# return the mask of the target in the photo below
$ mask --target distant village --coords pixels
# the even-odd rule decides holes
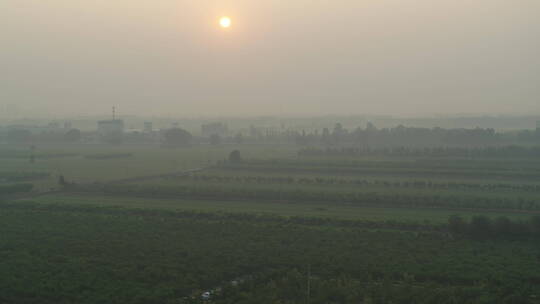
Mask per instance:
[[[72,122],[51,122],[45,125],[12,125],[0,127],[0,142],[9,143],[25,143],[36,142],[97,143],[111,144],[132,143],[159,143],[164,141],[168,130],[180,129],[179,123],[173,123],[167,128],[154,128],[153,122],[144,122],[139,129],[131,128],[127,128],[123,119],[113,119],[96,121],[95,130],[82,130],[73,126]],[[226,137],[228,133],[227,125],[222,123],[211,123],[209,124],[202,124],[199,136],[209,138],[213,136]]]
[[[377,127],[375,123],[359,117],[336,117],[281,119],[274,117],[246,118],[223,120],[196,119],[176,121],[172,119],[156,119],[157,123],[153,121],[130,117],[126,120],[117,116],[115,107],[108,119],[97,120],[55,121],[44,122],[26,121],[0,125],[0,144],[74,143],[89,144],[155,144],[167,146],[183,146],[197,144],[207,144],[211,145],[253,143],[284,144],[296,144],[300,146],[324,146],[333,147],[337,145],[372,147],[399,146],[408,147],[460,145],[482,145],[528,143],[540,143],[540,120],[530,120],[529,129],[511,129],[498,131],[493,128],[450,128],[395,125],[391,127]],[[385,124],[390,124],[397,120],[388,120]],[[415,122],[421,125],[421,120]]]

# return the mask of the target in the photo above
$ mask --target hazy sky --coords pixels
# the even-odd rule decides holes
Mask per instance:
[[[358,114],[427,115],[437,113],[540,113],[540,1],[536,0],[278,0],[211,1],[194,0],[0,0],[0,105],[12,104],[41,113],[76,114],[108,113],[115,104],[121,113],[163,115],[310,114]],[[223,15],[231,16],[233,24],[227,31],[218,27],[218,18]]]

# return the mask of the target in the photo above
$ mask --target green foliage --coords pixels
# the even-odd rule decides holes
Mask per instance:
[[[31,149],[19,150],[13,150],[10,149],[6,150],[0,150],[0,159],[27,159],[32,155]],[[38,151],[35,155],[36,158],[41,159],[53,159],[58,158],[75,157],[80,155],[79,153],[65,152],[44,152]]]
[[[448,223],[448,228],[451,233],[458,234],[462,234],[466,232],[467,230],[467,224],[463,219],[463,218],[457,215],[453,215],[449,218]]]
[[[50,174],[45,172],[22,172],[18,171],[14,172],[7,171],[9,172],[0,172],[0,182],[16,182],[27,181],[38,180],[46,178],[50,176]]]
[[[493,225],[492,221],[488,218],[483,216],[476,216],[471,219],[471,220],[468,233],[473,237],[479,239],[484,239],[488,238],[492,235],[493,231],[492,232]]]
[[[139,195],[149,197],[175,197],[199,199],[214,199],[225,200],[246,199],[262,201],[315,202],[330,202],[338,204],[354,204],[367,206],[394,207],[470,208],[481,209],[501,209],[534,210],[540,209],[540,203],[533,198],[511,197],[502,198],[491,195],[473,195],[449,193],[426,193],[395,191],[379,191],[375,189],[361,189],[332,187],[328,188],[318,187],[301,187],[269,184],[251,185],[238,184],[224,186],[218,183],[196,183],[168,182],[158,181],[127,184],[102,184],[80,185],[73,189],[79,192],[102,194],[129,195]]]
[[[241,152],[237,150],[233,150],[229,155],[228,159],[230,163],[237,164],[242,162],[242,158],[240,153]]]
[[[221,136],[217,134],[212,134],[209,139],[210,144],[213,145],[217,145],[221,144],[222,140]]]
[[[69,131],[64,134],[64,140],[68,142],[77,142],[81,140],[81,131],[78,129],[70,129]]]
[[[132,152],[138,157],[125,157],[125,148],[66,145],[63,151],[39,149],[36,154],[52,156],[31,166],[27,163],[28,151],[0,152],[0,164],[6,172],[26,172],[30,179],[35,171],[53,172],[70,177],[62,193],[34,198],[40,205],[22,202],[0,203],[0,221],[2,228],[0,239],[0,303],[199,303],[202,291],[214,290],[212,303],[306,303],[307,268],[311,269],[311,303],[533,303],[540,290],[540,262],[539,255],[540,217],[527,218],[540,208],[538,183],[540,162],[513,151],[501,158],[488,157],[477,151],[474,157],[462,157],[461,151],[447,150],[414,156],[406,151],[358,156],[330,155],[295,158],[292,149],[244,146],[240,163],[228,162],[211,170],[180,177],[166,173],[201,167],[225,159],[235,147],[189,148],[176,150],[134,147]],[[327,134],[330,143],[348,136],[337,129]],[[54,158],[61,153],[93,156],[89,158]],[[59,180],[56,174],[50,178],[56,187]],[[154,180],[143,179],[150,175],[163,176]],[[450,217],[446,226],[447,216],[457,212],[464,215]],[[230,286],[232,280],[242,282],[237,286]]]
[[[29,130],[25,129],[10,129],[8,132],[7,136],[7,140],[12,143],[25,143],[30,142],[32,138],[32,134]]]
[[[198,303],[202,291],[223,287],[222,291],[213,298],[214,303],[303,303],[306,299],[307,267],[311,268],[311,303],[476,303],[508,303],[512,300],[526,299],[539,292],[540,261],[535,256],[540,248],[538,242],[530,240],[510,241],[503,240],[482,242],[464,239],[449,239],[437,232],[410,233],[340,226],[336,223],[306,226],[299,221],[257,216],[124,209],[26,204],[26,203],[1,204],[0,220],[3,228],[0,267],[0,300],[5,303]],[[241,282],[235,287],[229,283],[234,280]]]
[[[86,155],[85,157],[86,159],[99,160],[115,159],[122,158],[129,158],[133,156],[133,154],[131,153],[101,153],[99,154]]]
[[[174,128],[167,130],[164,135],[166,144],[174,146],[186,146],[190,145],[192,140],[192,136],[190,133],[183,129],[179,128]]]
[[[484,216],[473,216],[469,222],[467,222],[457,215],[452,215],[448,221],[448,230],[455,235],[467,236],[477,240],[483,240],[496,238],[503,239],[511,239],[527,237],[537,238],[540,239],[539,216],[534,216],[526,221],[512,221],[508,218],[504,216],[500,216],[493,220],[491,218]]]
[[[319,148],[307,148],[299,150],[298,155],[302,157],[350,157],[373,156],[386,156],[401,157],[405,156],[422,157],[464,157],[487,158],[497,158],[495,157],[510,158],[530,157],[537,158],[540,154],[540,146],[526,146],[508,145],[510,146],[492,146],[470,147],[449,147],[447,146],[433,147],[413,148],[404,146],[388,148],[388,147],[374,149],[367,147],[362,148],[352,147],[317,149]]]
[[[345,185],[366,188],[408,188],[421,189],[444,190],[468,190],[491,191],[524,192],[540,192],[540,185],[534,184],[525,184],[505,183],[501,182],[495,183],[482,183],[462,181],[461,182],[453,181],[422,180],[416,179],[399,180],[393,179],[372,179],[352,177],[342,177],[319,175],[306,176],[278,175],[252,175],[249,170],[245,174],[236,170],[214,170],[218,173],[208,173],[206,172],[178,177],[182,180],[192,180],[204,182],[235,183],[280,184],[287,184],[327,186],[341,186]]]
[[[33,189],[33,185],[28,183],[19,183],[21,184],[1,185],[0,186],[0,196],[6,195],[10,195],[20,193],[25,193],[29,192]]]

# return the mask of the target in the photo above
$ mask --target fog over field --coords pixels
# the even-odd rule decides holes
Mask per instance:
[[[0,304],[377,304],[400,303],[431,304],[539,304],[540,294],[540,0],[0,0]]]
[[[323,1],[254,1],[244,0],[210,1],[191,0],[137,1],[5,0],[0,2],[0,68],[0,111],[2,117],[27,116],[102,114],[115,104],[122,113],[132,115],[273,115],[370,114],[427,116],[435,114],[473,113],[478,114],[538,114],[540,110],[540,2],[533,0],[481,0],[469,1],[433,0]],[[219,27],[217,19],[225,15],[232,19],[232,26],[226,30]]]

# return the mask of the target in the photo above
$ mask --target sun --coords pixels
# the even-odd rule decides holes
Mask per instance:
[[[229,28],[231,26],[232,22],[230,18],[226,16],[224,16],[220,18],[219,23],[222,28]]]

